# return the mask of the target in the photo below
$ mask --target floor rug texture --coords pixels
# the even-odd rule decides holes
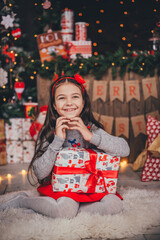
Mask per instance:
[[[25,209],[8,209],[4,211],[0,211],[0,240],[18,240],[16,239],[24,240],[69,240],[92,239],[117,239],[129,237],[132,237],[139,234],[144,234],[147,229],[160,225],[160,216],[159,212],[160,206],[160,190],[152,190],[138,189],[129,187],[127,188],[120,188],[119,191],[123,197],[124,209],[120,214],[103,216],[97,215],[91,215],[84,213],[79,214],[74,218],[70,220],[68,219],[52,219],[33,212],[32,213]],[[16,195],[18,193],[13,192],[0,196],[0,204]],[[32,196],[32,195],[36,196],[37,194],[36,190],[29,191],[26,191],[28,195]]]

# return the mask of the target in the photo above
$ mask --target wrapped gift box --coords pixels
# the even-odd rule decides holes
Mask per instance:
[[[30,118],[24,118],[22,121],[22,139],[25,140],[32,140],[32,138],[30,134],[30,131],[29,130],[32,123]]]
[[[52,181],[53,191],[58,192],[64,192],[95,193],[95,192],[99,193],[104,192],[115,193],[116,189],[119,166],[120,158],[115,156],[111,156],[105,153],[95,150],[80,148],[64,148],[58,153],[53,171],[52,177]]]
[[[7,162],[10,163],[18,163],[23,162],[23,148],[22,141],[7,140],[6,142],[7,158]]]
[[[69,54],[71,59],[76,59],[76,54],[81,54],[84,58],[88,58],[92,56],[92,42],[90,41],[70,41],[70,45]]]
[[[34,155],[35,143],[34,141],[23,141],[23,161],[27,163],[31,162],[33,155]]]
[[[7,164],[7,158],[6,149],[5,134],[5,127],[4,120],[2,119],[0,119],[0,165],[4,165]]]
[[[21,118],[10,118],[11,125],[10,126],[7,122],[5,125],[5,131],[6,139],[9,140],[22,140],[22,134],[23,136],[22,127],[22,123],[23,119]]]

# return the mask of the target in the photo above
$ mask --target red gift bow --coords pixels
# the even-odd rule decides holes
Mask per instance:
[[[91,173],[87,181],[86,186],[88,186],[88,193],[92,193],[95,192],[95,188],[97,184],[99,177],[102,177],[105,190],[106,193],[108,193],[105,182],[105,177],[108,178],[117,178],[118,176],[118,171],[110,170],[104,171],[98,170],[94,167],[96,167],[97,153],[94,151],[90,149],[85,149],[89,152],[90,156],[90,161],[86,161],[85,164],[85,168],[64,167],[60,167],[54,166],[53,173],[58,175],[69,174],[82,174]]]

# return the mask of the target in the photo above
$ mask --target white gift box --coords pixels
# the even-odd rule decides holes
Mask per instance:
[[[35,143],[34,141],[23,141],[23,160],[26,164],[27,163],[31,162],[33,155],[34,155]]]
[[[30,118],[24,118],[22,121],[22,139],[25,140],[32,140],[32,138],[29,131],[30,127],[32,123]]]
[[[90,41],[70,41],[71,46],[69,52],[71,60],[72,59],[76,59],[76,54],[81,54],[84,58],[88,58],[92,56],[92,42]]]
[[[6,140],[6,144],[7,158],[7,162],[10,163],[22,163],[23,161],[23,148],[22,141],[16,141],[10,140]]]
[[[5,131],[6,139],[9,140],[22,140],[22,123],[23,119],[21,118],[10,118],[11,125],[10,125],[7,123],[5,123]]]

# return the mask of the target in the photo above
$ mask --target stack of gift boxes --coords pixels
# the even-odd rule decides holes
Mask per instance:
[[[30,162],[33,156],[34,152],[35,143],[32,138],[29,131],[30,127],[32,123],[30,118],[11,118],[10,121],[11,124],[5,123],[5,131],[6,143],[7,159],[7,163],[26,163]]]
[[[79,22],[75,23],[75,42],[73,39],[73,31],[74,33],[73,26],[74,16],[73,10],[68,9],[64,9],[62,12],[61,19],[61,30],[62,38],[65,45],[67,43],[69,47],[69,54],[71,59],[76,59],[76,54],[81,54],[84,58],[88,58],[92,56],[92,43],[91,41],[87,41],[87,30],[86,23],[84,22]]]

